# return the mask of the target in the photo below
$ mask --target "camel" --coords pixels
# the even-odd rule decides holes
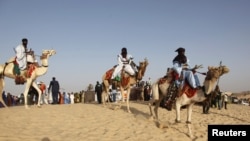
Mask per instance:
[[[24,105],[26,109],[30,109],[29,108],[27,104],[27,97],[29,89],[31,85],[38,91],[39,95],[38,101],[42,100],[41,99],[41,91],[38,86],[36,82],[35,82],[37,77],[44,75],[47,72],[48,68],[48,58],[57,53],[56,52],[55,50],[43,50],[42,54],[40,57],[41,62],[41,66],[37,66],[30,75],[29,77],[25,74],[27,74],[27,70],[23,70],[20,75],[23,77],[26,83],[25,89],[23,95],[24,93],[24,101],[25,101]],[[12,57],[9,61],[2,65],[0,65],[0,103],[1,101],[6,108],[7,108],[7,106],[4,102],[2,98],[2,92],[5,84],[4,79],[5,76],[12,79],[15,79],[15,75],[13,71],[15,57]],[[40,107],[40,102],[38,102],[37,106]]]
[[[188,114],[187,115],[187,119],[186,123],[188,124],[189,132],[189,137],[193,137],[190,124],[191,124],[192,106],[197,102],[201,102],[205,100],[206,100],[207,96],[205,95],[209,95],[213,90],[220,76],[229,72],[229,70],[226,66],[212,67],[209,66],[205,78],[202,89],[197,89],[193,96],[189,97],[187,93],[189,88],[185,87],[184,86],[182,90],[178,90],[178,92],[175,104],[176,112],[176,120],[175,118],[176,123],[180,123],[180,110],[182,106],[186,105]],[[157,124],[161,127],[163,127],[160,123],[158,117],[158,108],[163,98],[166,97],[168,88],[173,78],[172,74],[173,70],[171,68],[167,73],[166,77],[164,77],[167,81],[163,81],[160,79],[152,85],[153,98],[149,101],[149,107],[151,119],[155,119]],[[151,107],[155,102],[154,112],[154,116]],[[158,83],[161,81],[163,83]]]
[[[131,113],[130,109],[129,102],[131,87],[132,86],[141,80],[142,80],[143,77],[145,73],[146,69],[148,65],[148,61],[145,57],[144,61],[140,62],[139,63],[138,72],[135,76],[131,76],[122,69],[121,74],[121,81],[119,82],[117,82],[117,84],[120,89],[122,97],[122,102],[121,100],[120,103],[119,109],[120,107],[121,109],[122,103],[123,100],[124,102],[124,95],[123,95],[126,89],[126,97],[127,109],[128,113]],[[109,93],[109,88],[111,84],[111,82],[110,78],[106,78],[108,77],[106,76],[112,74],[112,72],[115,69],[113,68],[112,67],[111,71],[110,70],[105,73],[102,78],[103,84],[102,101],[105,108],[106,104],[106,98],[108,97]],[[109,100],[108,98],[108,102],[110,106]],[[107,73],[110,72],[111,72],[109,74]]]

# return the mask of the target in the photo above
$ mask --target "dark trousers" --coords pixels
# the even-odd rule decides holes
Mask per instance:
[[[99,104],[103,103],[102,102],[102,98],[101,93],[97,93],[97,99]]]
[[[58,96],[59,92],[52,92],[53,105],[54,104],[58,104]]]
[[[226,110],[227,108],[227,102],[224,102],[224,106]]]

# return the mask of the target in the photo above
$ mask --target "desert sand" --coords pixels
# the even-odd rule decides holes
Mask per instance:
[[[154,141],[187,141],[191,140],[200,141],[207,141],[207,132],[209,124],[250,124],[250,106],[232,104],[228,104],[228,109],[219,110],[211,107],[209,114],[202,114],[202,107],[197,105],[194,106],[193,111],[191,128],[192,126],[194,138],[192,140],[188,135],[188,129],[185,123],[187,115],[186,109],[181,109],[181,123],[175,123],[175,110],[169,111],[159,107],[159,116],[161,123],[167,126],[166,128],[158,128],[157,124],[154,121],[150,120],[149,109],[146,102],[138,102],[132,101],[130,104],[132,113],[126,112],[126,105],[124,102],[121,109],[113,110],[113,108],[105,107],[100,104],[94,103],[81,103],[73,104],[51,105],[42,105],[41,109],[34,105],[29,108],[31,109],[25,109],[24,106],[16,106],[8,108],[0,108],[0,141],[18,141],[22,140],[27,141],[103,141]]]

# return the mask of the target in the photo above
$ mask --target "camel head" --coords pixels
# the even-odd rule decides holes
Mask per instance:
[[[204,84],[205,88],[205,92],[208,94],[210,94],[213,90],[216,84],[220,77],[221,76],[224,74],[228,73],[229,72],[229,68],[228,68],[225,66],[213,67],[209,66],[208,69],[208,71],[205,78]]]
[[[41,59],[50,57],[51,56],[57,53],[56,52],[55,50],[43,50],[42,53]]]
[[[143,75],[144,76],[146,69],[147,65],[148,67],[148,61],[146,57],[143,62],[139,62],[139,65],[137,78],[138,80],[142,80]]]

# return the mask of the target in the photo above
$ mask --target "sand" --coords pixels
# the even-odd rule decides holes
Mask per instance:
[[[175,110],[169,111],[159,107],[159,118],[162,124],[166,125],[166,128],[158,128],[154,121],[150,120],[149,109],[145,102],[132,102],[130,103],[132,114],[126,112],[126,107],[125,102],[120,110],[114,110],[96,103],[84,103],[56,105],[43,105],[41,109],[35,106],[31,106],[30,109],[25,109],[24,106],[16,106],[8,108],[0,108],[0,141],[18,141],[22,140],[27,141],[103,141],[154,141],[187,141],[191,140],[200,141],[207,141],[207,136],[208,124],[246,124],[250,125],[250,106],[232,104],[228,104],[228,109],[219,110],[214,108],[210,109],[210,114],[202,114],[202,107],[197,105],[194,106],[192,117],[192,126],[194,138],[192,140],[188,135],[187,125],[185,123],[187,115],[186,109],[181,109],[181,118],[182,122],[177,124],[175,122]]]

